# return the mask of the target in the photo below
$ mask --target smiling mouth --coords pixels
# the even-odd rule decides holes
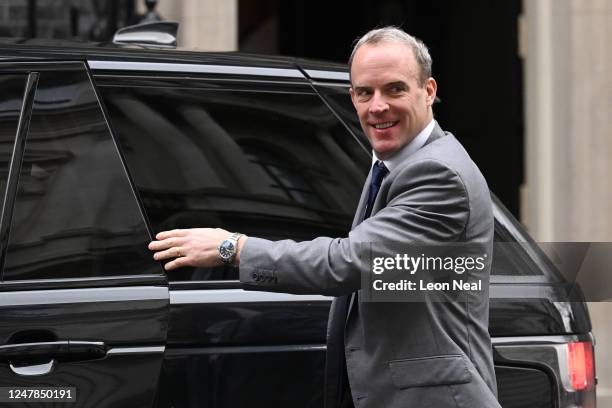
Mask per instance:
[[[377,124],[373,124],[372,126],[377,129],[386,129],[393,126],[399,122],[397,121],[388,121],[390,122],[386,122]]]

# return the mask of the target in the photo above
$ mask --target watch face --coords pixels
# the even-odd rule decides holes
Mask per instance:
[[[219,248],[219,253],[222,259],[228,259],[232,257],[235,251],[235,247],[233,243],[231,241],[227,240],[221,244]]]

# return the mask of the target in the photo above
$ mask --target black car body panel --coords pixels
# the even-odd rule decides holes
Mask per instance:
[[[146,241],[159,230],[200,226],[221,227],[267,238],[305,240],[320,236],[345,236],[371,160],[368,142],[362,134],[348,95],[348,74],[342,65],[290,58],[257,56],[235,53],[200,53],[67,43],[0,40],[0,75],[17,75],[18,86],[0,82],[6,91],[0,102],[6,187],[2,227],[4,277],[0,287],[0,355],[4,346],[14,347],[12,357],[0,358],[0,386],[38,385],[78,387],[77,406],[116,407],[321,407],[327,313],[331,298],[242,291],[236,268],[184,268],[166,276],[146,251]],[[593,406],[594,389],[575,390],[568,373],[569,343],[593,344],[587,306],[575,288],[568,296],[564,281],[501,203],[494,199],[496,241],[504,244],[495,252],[491,283],[490,324],[500,399],[504,408]],[[104,345],[104,357],[97,348],[87,357],[58,352],[15,359],[24,344],[81,341]],[[73,206],[62,224],[45,210],[73,190],[89,194],[90,206],[74,207],[84,195],[59,206]],[[10,363],[33,364],[57,359],[56,370],[39,377],[23,377],[11,370]],[[25,118],[22,91],[33,72],[46,91],[31,104],[32,118]],[[29,124],[23,146],[14,142],[20,122]],[[64,88],[46,82],[53,71]],[[45,134],[36,128],[49,123],[55,128]],[[54,193],[53,199],[40,200],[46,190]],[[70,171],[81,155],[86,158]],[[27,235],[42,230],[37,239]]]

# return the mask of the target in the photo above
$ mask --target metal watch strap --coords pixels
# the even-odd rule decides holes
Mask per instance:
[[[233,232],[228,239],[229,240],[234,242],[234,245],[236,245],[240,237],[244,235],[244,234],[237,232]]]

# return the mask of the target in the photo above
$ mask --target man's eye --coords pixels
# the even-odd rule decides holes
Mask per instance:
[[[399,86],[394,86],[392,87],[391,88],[391,92],[394,93],[399,93],[403,91],[404,89],[403,87]]]
[[[360,101],[364,101],[368,100],[371,96],[371,92],[369,91],[359,91],[357,94],[358,98]]]

